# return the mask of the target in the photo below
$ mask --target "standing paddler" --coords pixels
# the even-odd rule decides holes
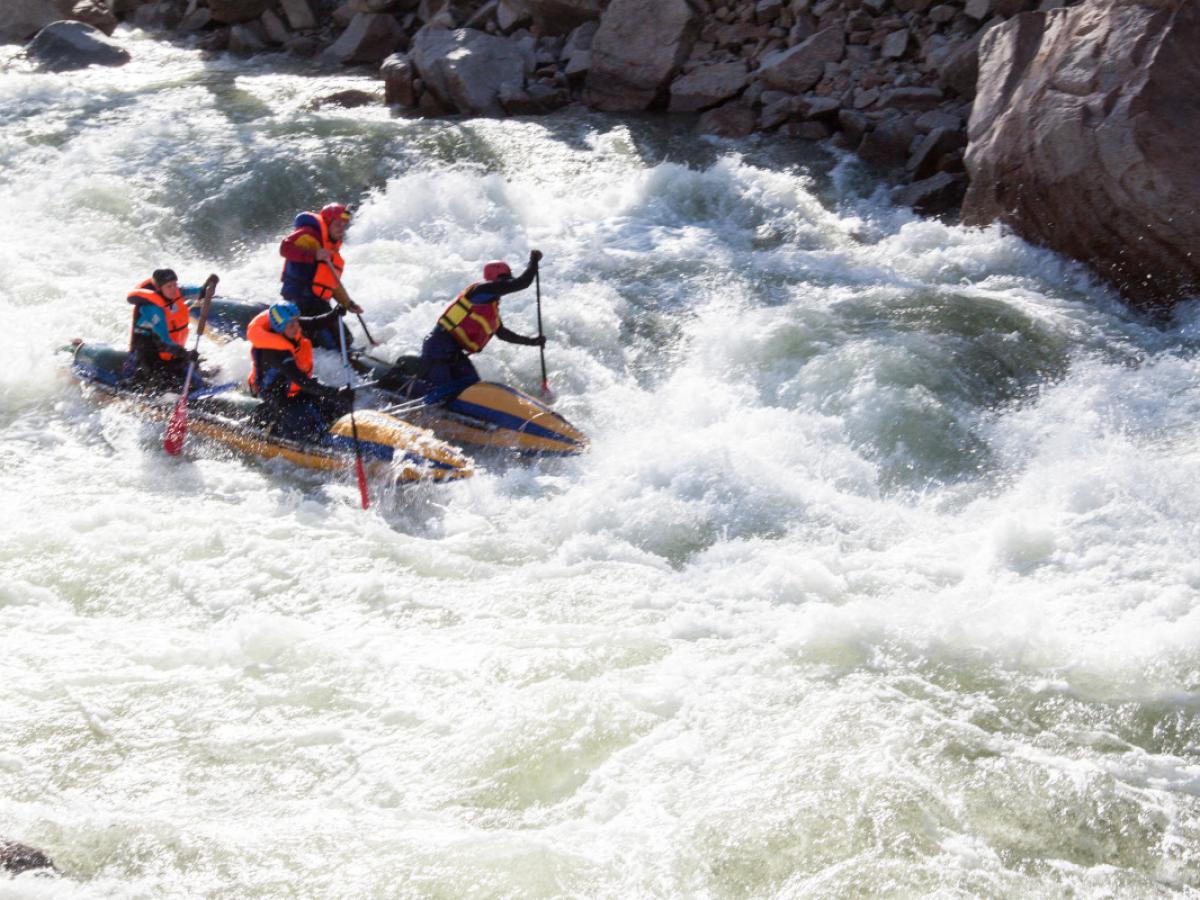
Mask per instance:
[[[492,337],[514,344],[541,347],[545,345],[545,336],[523,336],[503,326],[499,307],[501,297],[527,289],[535,279],[542,253],[536,249],[530,252],[528,267],[515,279],[507,262],[497,260],[485,263],[482,280],[466,287],[440,316],[436,325],[423,342],[418,377],[412,380],[408,392],[411,396],[437,394],[451,386],[458,391],[481,379],[468,356],[482,351]]]
[[[341,283],[341,276],[345,266],[340,250],[352,215],[344,204],[334,203],[323,207],[319,213],[303,212],[294,218],[293,232],[280,243],[280,254],[285,260],[281,276],[281,297],[299,308],[301,316],[322,323],[315,325],[302,323],[306,335],[317,348],[337,350],[340,344],[337,328],[345,328],[339,319],[328,320],[323,316],[331,310],[331,300],[359,315],[363,310],[348,295]]]

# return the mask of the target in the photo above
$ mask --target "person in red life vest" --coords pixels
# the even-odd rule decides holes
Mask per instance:
[[[468,286],[447,308],[423,343],[419,367],[420,374],[410,389],[411,394],[427,394],[434,391],[460,390],[480,380],[469,355],[480,352],[493,337],[511,343],[529,346],[545,346],[545,336],[527,337],[514,333],[502,324],[499,307],[500,297],[527,289],[535,278],[542,255],[539,250],[532,250],[527,268],[515,279],[508,264],[502,261],[493,261],[486,264],[483,271],[483,281]]]
[[[302,317],[322,324],[304,324],[305,334],[315,346],[327,349],[338,349],[340,345],[337,328],[345,328],[339,319],[326,320],[320,317],[331,310],[331,300],[359,315],[363,311],[348,295],[340,283],[345,264],[339,251],[352,216],[344,204],[327,204],[318,213],[304,212],[297,215],[293,223],[294,230],[280,244],[280,254],[285,260],[281,275],[281,296],[298,307]],[[350,346],[351,337],[347,331],[346,340]]]
[[[123,374],[133,382],[153,390],[178,390],[182,385],[190,361],[198,359],[196,351],[187,349],[186,342],[189,331],[189,310],[185,298],[199,297],[210,283],[215,285],[217,276],[211,276],[202,287],[180,287],[176,274],[172,269],[163,268],[154,271],[151,277],[139,284],[126,298],[133,307],[130,340],[130,353]]]
[[[304,334],[303,327],[324,327],[326,322],[305,321],[295,303],[275,303],[250,321],[246,337],[251,345],[252,369],[249,379],[250,392],[264,401],[260,415],[262,420],[272,426],[272,433],[294,440],[316,440],[327,431],[330,424],[349,411],[353,403],[353,390],[349,387],[338,388],[324,384],[313,377],[313,344]],[[345,314],[345,307],[340,307],[321,316],[335,321]]]

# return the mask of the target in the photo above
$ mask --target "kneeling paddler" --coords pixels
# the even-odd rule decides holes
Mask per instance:
[[[313,377],[313,344],[304,334],[304,328],[327,328],[331,323],[312,320],[331,318],[333,327],[341,324],[336,320],[346,312],[343,306],[323,315],[305,320],[294,303],[275,303],[250,321],[246,338],[250,342],[253,368],[248,382],[251,392],[264,401],[262,414],[276,436],[297,440],[315,440],[325,433],[331,424],[350,410],[353,404],[353,390],[349,386],[338,388],[325,384]]]

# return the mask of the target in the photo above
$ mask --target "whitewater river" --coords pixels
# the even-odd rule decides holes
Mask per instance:
[[[709,142],[663,120],[624,121],[577,112],[523,121],[417,121],[375,107],[313,110],[313,98],[376,82],[354,75],[314,79],[289,62],[213,59],[121,32],[135,59],[124,69],[40,76],[8,47],[0,57],[0,567],[0,834],[48,850],[63,878],[0,880],[2,899],[33,897],[1149,897],[1200,890],[1200,313],[1186,305],[1165,325],[1132,314],[1080,269],[1011,236],[921,220],[886,203],[882,187],[852,161],[794,142]],[[522,466],[487,460],[479,477],[449,486],[383,490],[363,513],[353,482],[194,449],[178,460],[164,456],[157,428],[89,401],[63,370],[69,339],[128,340],[127,291],[161,265],[196,283],[215,270],[225,295],[269,302],[278,292],[278,243],[295,213],[336,199],[358,209],[346,247],[348,285],[389,354],[414,351],[448,300],[493,256],[519,263],[540,247],[550,378],[561,411],[594,439],[586,457]],[[495,343],[479,359],[482,376],[537,391],[537,351]],[[204,343],[205,355],[239,377],[248,370],[247,345]],[[533,291],[504,300],[506,325],[536,332]]]

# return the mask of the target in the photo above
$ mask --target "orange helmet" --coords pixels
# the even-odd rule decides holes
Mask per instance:
[[[338,219],[349,222],[351,218],[351,214],[348,209],[344,204],[335,203],[324,206],[320,211],[320,216],[328,226]]]
[[[512,278],[512,271],[509,265],[505,261],[494,260],[485,264],[483,271],[483,277],[485,281],[494,281],[504,277]]]

